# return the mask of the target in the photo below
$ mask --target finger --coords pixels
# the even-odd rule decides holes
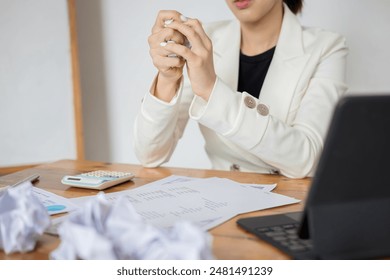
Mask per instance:
[[[173,58],[169,57],[160,57],[157,59],[153,60],[153,63],[156,68],[163,71],[166,71],[172,68],[181,68],[184,66],[185,62],[183,59],[176,57]]]
[[[167,69],[162,69],[158,72],[164,76],[169,77],[176,77],[176,80],[180,78],[181,77],[183,73],[182,68],[169,68]]]
[[[184,24],[192,27],[196,32],[201,39],[204,45],[207,47],[211,46],[211,41],[204,30],[201,22],[197,19],[188,19]]]
[[[173,43],[169,43],[171,44],[166,44],[164,47],[167,52],[170,53],[176,54],[179,57],[181,57],[186,60],[190,62],[194,61],[197,57],[197,55],[193,53],[190,49],[182,45]]]
[[[154,25],[152,29],[152,33],[155,33],[160,31],[165,28],[166,23],[164,22],[168,22],[171,20],[176,21],[174,20],[179,21],[182,14],[177,11],[173,10],[160,10],[158,14]]]
[[[168,25],[170,29],[171,28],[174,29],[181,33],[188,39],[192,46],[192,47],[199,48],[205,48],[206,45],[204,44],[203,40],[196,30],[189,25],[187,25],[185,21],[184,23],[182,22],[174,21]]]
[[[150,35],[148,39],[149,46],[152,48],[156,47],[156,46],[160,45],[161,42],[164,42],[173,41],[180,44],[184,44],[185,38],[181,33],[171,28],[165,28],[159,32]]]
[[[164,66],[163,63],[167,63],[166,67],[180,67],[185,64],[185,60],[181,57],[173,53],[164,47],[159,47],[161,48],[150,49],[150,55],[156,67],[160,67]],[[175,58],[171,60],[167,59],[165,58]]]
[[[177,55],[169,51],[169,50],[162,46],[155,48],[149,50],[150,55],[152,58],[153,59],[160,56],[161,57],[178,57]],[[164,43],[165,45],[165,42]]]

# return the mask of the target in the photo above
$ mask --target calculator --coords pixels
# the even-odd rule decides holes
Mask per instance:
[[[93,171],[76,175],[68,175],[63,177],[60,183],[67,185],[75,187],[93,189],[98,190],[102,190],[110,187],[130,180],[136,176],[130,172],[109,171],[101,170],[96,170],[98,171]]]

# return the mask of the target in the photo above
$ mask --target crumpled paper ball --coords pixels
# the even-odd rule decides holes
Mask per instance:
[[[173,260],[186,259],[213,259],[211,248],[212,236],[187,221],[178,222],[171,228],[160,228],[147,223],[135,210],[130,202],[123,198],[112,204],[108,201],[103,193],[99,193],[93,200],[87,202],[84,208],[70,216],[58,229],[61,240],[59,247],[51,253],[51,259],[86,259],[90,260],[101,259],[129,259],[144,260],[169,259]]]
[[[2,249],[8,254],[16,252],[27,252],[34,249],[38,238],[50,224],[50,218],[45,207],[33,193],[32,184],[28,181],[17,186],[6,189],[0,195],[0,249]]]

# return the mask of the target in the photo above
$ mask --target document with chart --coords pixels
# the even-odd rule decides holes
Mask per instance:
[[[125,198],[131,203],[139,214],[147,221],[155,225],[165,227],[169,227],[179,220],[185,220],[193,222],[203,229],[208,230],[230,219],[238,214],[260,210],[300,202],[297,199],[274,193],[249,184],[242,184],[223,178],[215,178],[199,179],[175,176],[171,176],[162,180],[137,188],[129,190],[106,194],[106,198],[110,201],[114,203],[120,198]],[[76,204],[81,206],[89,199],[94,198],[89,196],[71,199]],[[267,188],[272,189],[272,185]]]

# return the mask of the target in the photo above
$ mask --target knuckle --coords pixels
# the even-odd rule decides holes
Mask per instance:
[[[168,12],[170,11],[166,10],[159,10],[158,15],[156,15],[160,18],[161,18]]]
[[[149,49],[149,54],[152,58],[156,56],[157,54],[155,49]]]
[[[179,58],[175,58],[175,60],[173,64],[174,67],[180,67],[181,66],[181,62]]]
[[[183,48],[183,50],[182,51],[185,56],[186,56],[190,55],[191,51],[187,48]]]
[[[172,36],[173,39],[178,43],[183,43],[184,41],[184,35],[177,31],[174,31],[174,32]]]
[[[173,37],[175,33],[175,30],[170,28],[165,28],[164,31],[164,35],[167,36]]]
[[[197,19],[193,19],[193,24],[197,25],[201,25],[201,22]]]
[[[155,60],[153,60],[153,65],[157,68],[159,68],[159,65],[157,61]]]
[[[187,31],[189,36],[194,37],[196,34],[195,30],[189,27],[188,26]]]
[[[160,10],[158,13],[158,17],[164,20],[168,18],[166,17],[176,17],[180,16],[180,13],[178,11],[174,10]]]
[[[148,43],[150,46],[153,42],[153,36],[151,35],[149,36],[148,37]]]

